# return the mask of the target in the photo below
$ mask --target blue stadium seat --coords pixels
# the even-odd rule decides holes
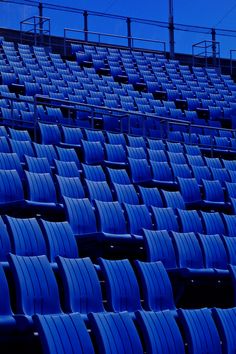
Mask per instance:
[[[47,158],[40,158],[26,155],[25,157],[27,169],[29,172],[38,173],[51,173],[51,168]]]
[[[147,138],[149,148],[152,150],[165,150],[165,145],[163,140],[157,139],[153,139]]]
[[[0,253],[0,261],[4,267],[5,266],[7,265],[7,256],[11,251],[11,246],[10,237],[6,226],[4,222],[3,221],[2,217],[0,217],[0,226],[1,230],[0,237],[0,246],[1,244]]]
[[[122,169],[115,169],[107,168],[108,173],[111,183],[124,184],[132,184],[132,183],[126,170]]]
[[[149,229],[149,230],[153,228],[152,224],[152,220],[147,207],[145,206],[147,205],[133,205],[124,203],[124,208],[127,214],[128,218],[129,230],[132,236],[136,238],[141,238],[142,232],[142,228]]]
[[[88,317],[91,324],[92,331],[95,335],[96,340],[99,353],[130,354],[134,353],[138,354],[142,354],[143,352],[141,341],[134,323],[130,317],[128,313],[91,313]]]
[[[228,263],[232,265],[236,265],[236,239],[235,237],[221,236],[221,238],[223,242],[227,255],[228,261]]]
[[[203,201],[205,206],[209,209],[213,208],[215,210],[222,210],[226,209],[227,206],[224,195],[224,191],[222,187],[220,181],[216,180],[211,181],[203,179],[202,182],[203,183],[204,199]]]
[[[105,181],[93,181],[85,179],[86,186],[88,190],[88,195],[90,200],[92,201],[96,200],[108,202],[112,202],[113,201],[113,197],[109,186],[107,182]]]
[[[167,140],[166,146],[167,144],[167,148],[169,152],[178,153],[183,153],[184,151],[183,145],[181,143],[177,142],[168,142]]]
[[[39,157],[45,157],[48,159],[50,166],[53,166],[54,164],[54,159],[57,159],[58,157],[54,146],[52,145],[45,145],[41,144],[33,143],[35,151],[36,151],[36,156]]]
[[[126,146],[126,142],[124,134],[120,133],[122,134],[110,133],[112,132],[107,132],[107,136],[109,144],[120,145],[122,145],[124,147]]]
[[[179,310],[178,313],[181,323],[182,323],[188,346],[188,352],[192,354],[196,354],[200,352],[205,353],[218,354],[222,353],[220,339],[217,329],[212,317],[210,309],[203,308],[205,309],[189,310]]]
[[[80,171],[74,161],[64,161],[54,159],[55,167],[55,173],[60,176],[65,177],[80,177]]]
[[[45,212],[51,208],[55,209],[57,206],[57,198],[56,191],[53,180],[51,174],[47,173],[34,173],[26,171],[26,175],[28,190],[28,197],[27,202],[28,206],[36,210],[41,210],[39,211]]]
[[[96,208],[99,218],[99,229],[103,234],[105,239],[119,242],[122,241],[127,241],[131,240],[131,235],[127,231],[126,223],[123,212],[121,206],[118,202],[105,202],[96,200],[95,203]]]
[[[23,180],[25,177],[22,165],[21,166],[20,160],[17,154],[15,153],[0,153],[0,169],[3,170],[16,170],[18,173],[19,177]]]
[[[61,142],[61,145],[65,145],[71,147],[80,147],[81,145],[81,141],[83,137],[82,132],[80,128],[75,128],[64,126],[62,126],[63,140],[63,142]]]
[[[180,164],[185,164],[187,163],[184,153],[178,152],[173,152],[167,151],[167,154],[169,159],[171,163]]]
[[[227,254],[222,240],[218,234],[210,234],[204,235],[202,234],[198,234],[199,241],[202,248],[206,268],[213,268],[218,272],[228,272],[227,268],[228,262]]]
[[[7,279],[4,271],[2,265],[0,265],[0,275],[1,291],[0,312],[1,317],[0,324],[0,328],[3,336],[5,336],[8,332],[15,331],[16,329],[16,320],[14,316],[11,308],[10,297],[9,289]]]
[[[179,231],[179,227],[176,216],[173,209],[171,208],[163,208],[153,207],[152,205],[151,209],[154,216],[154,218],[157,230],[177,231]]]
[[[137,310],[141,309],[140,294],[139,289],[138,282],[133,269],[130,263],[127,259],[117,260],[107,260],[99,257],[99,264],[101,268],[102,273],[105,279],[106,289],[106,294],[108,302],[109,309],[115,312],[120,312],[124,311],[133,312]]]
[[[221,162],[219,158],[215,158],[205,157],[206,165],[209,167],[218,168],[222,168],[222,166]]]
[[[31,156],[34,157],[35,155],[32,145],[30,141],[20,141],[9,139],[10,145],[13,153],[16,153],[21,163],[24,163],[25,161],[25,155]]]
[[[42,232],[38,223],[35,218],[24,219],[11,217],[6,215],[6,224],[8,228],[12,246],[12,252],[17,255],[22,256],[35,256],[42,255],[46,254],[46,246]]]
[[[171,283],[166,270],[162,263],[163,262],[148,262],[134,261],[141,281],[141,285],[142,291],[144,298],[144,309],[150,311],[161,311],[169,309],[175,312],[176,308],[174,302],[173,294],[172,289]],[[155,281],[152,280],[155,279]]]
[[[230,177],[230,182],[236,182],[236,171],[231,170],[227,170]]]
[[[0,136],[2,137],[6,137],[7,138],[8,137],[8,133],[5,126],[0,126]]]
[[[59,272],[61,278],[65,296],[64,299],[66,312],[78,312],[86,319],[88,313],[93,312],[104,312],[102,297],[102,293],[100,284],[98,276],[93,264],[90,258],[81,258],[81,259],[57,257],[58,268]]]
[[[89,199],[85,198],[84,199],[80,199],[64,197],[64,203],[67,219],[71,226],[74,234],[76,237],[77,241],[85,239],[96,239],[98,235],[97,230],[96,219],[94,211]]]
[[[9,143],[9,139],[7,138],[8,137],[0,136],[0,152],[6,153],[10,153],[11,151]]]
[[[153,180],[156,185],[162,187],[172,187],[176,185],[176,182],[174,182],[174,179],[172,171],[168,163],[169,162],[162,162],[150,161],[151,168],[153,177]]]
[[[201,155],[201,151],[199,147],[200,146],[194,145],[190,145],[186,144],[184,145],[186,153],[186,154],[190,155],[197,156]]]
[[[191,170],[190,169],[189,165],[185,164],[179,164],[171,163],[170,165],[172,169],[174,177],[177,178],[177,177],[186,178],[192,178]]]
[[[145,159],[147,158],[146,153],[143,147],[133,147],[127,146],[126,149],[127,149],[128,157],[135,159]]]
[[[38,314],[34,316],[34,323],[37,331],[39,335],[39,338],[42,344],[43,351],[49,353],[54,354],[59,353],[70,354],[74,353],[79,354],[85,353],[89,354],[93,354],[95,353],[90,336],[84,323],[79,313],[75,314],[46,315],[40,315]]]
[[[143,336],[147,353],[154,353],[159,354],[166,353],[185,354],[184,342],[182,336],[182,335],[176,322],[173,316],[170,311],[146,312],[148,311],[137,311],[135,315]]]
[[[160,162],[167,162],[167,156],[165,150],[161,150],[147,149],[149,157],[150,162],[151,161]]]
[[[188,232],[182,233],[172,232],[173,242],[175,249],[177,257],[179,270],[183,276],[191,277],[197,274],[197,276],[206,274],[207,275],[214,273],[213,269],[205,269],[203,254],[200,245],[196,236],[194,232]]]
[[[206,180],[212,180],[211,172],[209,168],[210,167],[204,166],[191,166],[193,172],[193,176],[196,180],[199,186],[200,184],[200,187],[203,183],[203,179]]]
[[[226,309],[218,309],[214,308],[212,311],[213,317],[217,326],[222,342],[222,352],[227,353],[231,353],[235,352],[236,348],[235,341],[234,342],[235,332],[236,308]]]
[[[35,314],[56,314],[61,313],[59,294],[58,287],[53,271],[47,258],[45,255],[39,256],[27,257],[10,254],[9,259],[10,268],[12,272],[16,286],[17,302],[17,313],[21,314],[22,320],[21,318],[20,324],[24,330],[28,325],[32,325],[32,316]]]
[[[84,162],[88,164],[99,164],[103,162],[104,160],[104,153],[103,148],[100,142],[98,141],[89,141],[81,140],[82,145],[83,149]]]
[[[58,125],[54,124],[50,124],[38,123],[39,125],[41,137],[41,143],[44,144],[54,144],[52,145],[60,144],[60,143],[62,139],[60,130]]]
[[[155,188],[147,188],[142,186],[138,186],[140,195],[143,203],[144,204],[149,208],[152,206],[161,207],[163,207],[163,202],[160,193],[158,189],[154,187]]]
[[[179,178],[180,177],[177,178],[180,191],[181,194],[185,202],[187,208],[197,208],[201,206],[202,204],[200,189],[195,178]]]
[[[200,211],[201,215],[204,225],[205,229],[205,233],[210,235],[213,234],[225,234],[225,227],[222,219],[220,214],[217,212],[206,212]]]
[[[128,158],[131,175],[132,182],[135,184],[148,185],[152,184],[152,180],[151,171],[150,167],[146,159],[140,159]]]
[[[188,164],[191,166],[205,166],[205,163],[203,157],[200,155],[191,155],[187,154],[186,157],[188,161]]]
[[[152,262],[161,261],[166,269],[172,269],[176,268],[176,260],[175,253],[171,238],[167,230],[149,230],[143,229],[144,249],[145,247],[147,261]]]
[[[225,184],[226,186],[226,190],[229,198],[236,198],[236,183],[234,182],[230,183],[232,182],[227,182]]]
[[[226,230],[225,235],[232,237],[236,236],[236,215],[234,215],[222,214],[222,215],[226,228],[227,232]]]
[[[85,194],[83,186],[81,182],[80,177],[68,177],[60,176],[56,175],[56,179],[58,184],[58,188],[59,194],[61,201],[63,201],[63,197],[78,198],[85,198]]]
[[[102,131],[100,130],[91,130],[85,129],[85,135],[87,139],[87,141],[92,142],[100,142],[102,144],[106,143],[105,142],[105,138]]]
[[[212,174],[213,180],[217,180],[221,182],[222,187],[225,187],[225,182],[231,182],[230,176],[227,169],[225,168],[210,168]]]
[[[54,222],[48,221],[41,219],[40,221],[40,225],[43,232],[45,241],[47,246],[47,255],[50,262],[54,262],[57,255],[64,257],[73,258],[78,258],[78,251],[76,241],[71,227],[69,223],[65,221],[66,222]]]
[[[236,171],[236,161],[234,160],[230,160],[222,159],[222,161],[224,165],[224,166],[227,170],[231,170]]]
[[[59,160],[64,161],[74,161],[79,169],[81,169],[81,166],[80,161],[74,148],[68,148],[56,147],[57,152],[58,154]]]
[[[92,165],[82,164],[82,167],[84,175],[87,180],[94,181],[99,181],[101,182],[106,181],[106,176],[102,167],[103,166],[97,165]]]
[[[113,167],[119,167],[121,168],[126,166],[127,164],[127,160],[126,153],[123,146],[122,145],[108,144],[104,144],[105,152],[105,161],[106,165]]]
[[[28,131],[26,130],[18,130],[11,128],[9,128],[9,131],[11,139],[21,141],[31,141],[31,138]],[[8,135],[4,135],[5,137]]]
[[[18,212],[19,208],[20,208],[24,207],[25,203],[24,198],[24,192],[21,180],[19,175],[16,170],[0,170],[0,208],[5,214],[7,210],[12,212],[15,208]]]
[[[120,202],[118,203],[126,203],[134,205],[138,205],[139,203],[139,199],[136,191],[133,184],[128,184],[128,185],[113,183],[114,189],[116,195],[116,199]]]
[[[139,137],[135,136],[127,135],[128,145],[131,147],[138,148],[142,147],[145,151],[146,147],[146,143],[144,137]]]
[[[181,223],[181,228],[182,232],[186,233],[189,232],[193,232],[197,233],[198,232],[202,233],[203,232],[203,228],[202,221],[197,211],[195,210],[184,210],[178,209],[178,213]]]
[[[164,206],[167,207],[182,209],[185,209],[185,203],[182,196],[179,191],[169,191],[161,190],[162,196],[163,196]]]

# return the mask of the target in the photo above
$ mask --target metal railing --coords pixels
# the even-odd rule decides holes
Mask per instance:
[[[205,66],[208,67],[209,65],[215,67],[219,67],[220,69],[220,43],[215,41],[204,40],[199,42],[192,45],[192,53],[193,65],[194,67],[197,63],[196,59],[199,58],[203,58],[205,63]],[[200,51],[196,53],[197,50],[201,50]]]
[[[163,134],[160,138],[164,140],[168,140],[169,134],[172,125],[183,127],[185,126],[191,142],[191,135],[194,129],[206,129],[214,131],[231,131],[236,137],[236,129],[230,129],[218,127],[194,124],[195,123],[184,120],[181,120],[169,117],[164,117],[149,113],[147,114],[136,111],[128,111],[116,108],[111,108],[104,106],[98,106],[85,103],[77,102],[66,100],[52,98],[38,94],[34,96],[34,101],[28,100],[23,101],[34,105],[34,119],[32,122],[32,128],[34,132],[34,140],[37,141],[37,134],[38,124],[41,120],[38,115],[37,106],[42,105],[50,107],[61,107],[68,109],[68,119],[73,112],[76,117],[76,112],[80,111],[89,113],[88,119],[91,121],[91,128],[95,128],[95,121],[99,119],[98,114],[101,114],[102,111],[104,115],[109,115],[113,117],[119,118],[120,122],[120,132],[124,132],[130,134],[132,133],[131,128],[131,117],[137,116],[142,119],[143,136],[147,136],[146,133],[145,122],[149,117],[160,122],[160,130]],[[13,101],[22,101],[18,98],[6,97],[2,94],[1,98],[6,99],[10,101],[11,117],[8,122],[12,127],[16,127],[18,122],[20,127],[22,127],[22,119],[14,119],[14,110]],[[210,152],[213,157],[214,149],[225,148],[222,146],[214,146],[213,141],[213,135],[211,138]],[[127,131],[123,131],[123,120],[128,119]],[[62,124],[59,122],[53,122],[49,120],[43,120],[43,122],[51,124]],[[75,125],[63,122],[63,125],[67,125],[73,127],[77,126],[75,117]],[[197,144],[202,148],[206,148],[206,146],[202,144]],[[231,148],[231,152],[236,152],[236,149]],[[4,118],[4,122],[8,120]],[[26,124],[29,124],[28,120]]]
[[[55,4],[48,2],[39,2],[35,0],[26,1],[22,0],[4,0],[4,3],[10,3],[13,7],[17,5],[15,4],[38,8],[39,14],[41,16],[43,12],[48,10],[52,14],[51,18],[57,20],[56,14],[58,13],[69,16],[77,15],[76,23],[83,23],[85,42],[87,39],[87,34],[90,29],[89,26],[90,22],[93,23],[93,30],[94,28],[94,18],[102,18],[104,24],[108,20],[120,21],[122,24],[122,33],[124,26],[127,39],[134,37],[140,37],[135,34],[136,27],[140,25],[144,26],[150,33],[150,26],[152,26],[154,31],[152,33],[157,30],[164,29],[169,33],[170,46],[175,44],[170,42],[172,37],[174,39],[174,33],[179,32],[189,32],[197,34],[204,34],[207,40],[216,41],[216,37],[221,37],[229,39],[232,38],[236,38],[236,30],[225,29],[183,24],[173,22],[173,26],[170,26],[169,22],[161,21],[117,15],[114,14],[96,11],[89,11],[64,5]],[[173,56],[175,51],[174,45],[173,45]],[[171,38],[171,32],[171,30],[173,35]],[[228,45],[229,47],[233,45]]]
[[[135,37],[130,36],[130,37],[108,33],[89,31],[80,30],[76,29],[69,28],[65,28],[64,31],[64,53],[65,57],[68,53],[67,52],[67,43],[76,43],[76,40],[68,37],[68,33],[76,33],[83,34],[84,37],[83,39],[90,40],[91,36],[92,35],[97,37],[97,41],[92,41],[97,43],[98,44],[104,44],[107,42],[103,42],[102,43],[101,38],[105,37],[106,38],[110,38],[123,39],[127,42],[127,46],[132,49],[140,49],[139,47],[135,47],[135,42],[141,42],[157,44],[161,46],[161,49],[155,48],[152,49],[165,55],[166,55],[166,43],[163,41],[158,40],[150,39]],[[89,37],[90,34],[90,39]]]
[[[50,18],[39,16],[32,16],[20,22],[20,29],[21,43],[27,42],[30,38],[30,43],[33,37],[34,44],[35,46],[38,45],[47,45],[50,49],[51,45],[51,29]],[[45,43],[45,38],[47,39],[47,43]]]

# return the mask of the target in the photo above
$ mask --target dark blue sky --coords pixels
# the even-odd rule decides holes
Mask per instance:
[[[236,29],[235,23],[236,11],[236,0],[230,0],[223,1],[219,0],[200,0],[196,1],[188,0],[174,0],[174,4],[175,22],[184,24],[231,29]],[[84,0],[78,1],[66,0],[47,0],[51,3],[81,8],[91,10],[117,14],[134,17],[164,21],[168,21],[168,0],[163,0],[159,1],[149,0],[144,1],[138,0],[134,1],[120,0],[106,0],[102,1],[94,0]],[[21,19],[37,14],[36,9],[31,7],[0,3],[1,12],[6,16],[1,16],[0,22],[0,26],[19,28],[19,23]],[[45,10],[44,15],[51,18],[52,32],[62,36],[64,27],[79,29],[83,29],[82,17],[74,14],[70,16],[50,10]],[[102,18],[93,17],[89,19],[89,30],[118,34],[125,34],[126,28],[124,22],[106,19],[105,22]],[[168,32],[157,27],[134,24],[132,31],[133,36],[164,40],[168,42]],[[205,39],[210,39],[210,36],[183,32],[176,32],[176,51],[190,52],[192,43]],[[222,53],[227,57],[231,48],[236,48],[236,38],[227,39],[227,38],[218,36],[217,40],[221,42]]]

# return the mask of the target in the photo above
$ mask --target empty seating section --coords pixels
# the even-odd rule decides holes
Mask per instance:
[[[30,352],[58,353],[232,353],[236,351],[235,339],[236,299],[236,235],[235,86],[230,76],[220,74],[218,70],[184,65],[153,52],[85,44],[71,44],[71,58],[66,58],[51,52],[46,48],[8,42],[0,39],[0,289],[0,348],[5,341],[9,344],[19,337]],[[35,103],[35,94],[44,96]]]

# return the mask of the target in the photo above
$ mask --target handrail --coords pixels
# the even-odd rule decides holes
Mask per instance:
[[[66,57],[66,42],[70,41],[74,43],[77,40],[69,38],[68,40],[67,33],[68,32],[82,33],[86,35],[90,34],[99,36],[98,37],[98,43],[100,43],[101,36],[115,38],[126,39],[131,42],[131,48],[134,48],[133,44],[135,40],[136,41],[141,41],[149,43],[157,43],[162,45],[164,49],[159,51],[162,52],[166,55],[166,42],[164,41],[159,40],[142,38],[138,37],[120,35],[108,33],[93,31],[83,30],[68,28],[64,28],[64,54]]]
[[[32,124],[34,131],[34,138],[36,142],[37,130],[37,125],[39,120],[37,114],[37,104],[43,104],[55,107],[59,107],[59,104],[63,105],[69,109],[78,110],[82,107],[87,109],[91,113],[92,127],[93,128],[95,118],[94,113],[96,114],[96,109],[105,111],[110,114],[116,114],[121,120],[126,117],[128,117],[128,133],[130,133],[130,115],[135,115],[139,116],[143,118],[143,124],[145,121],[145,119],[149,117],[155,118],[161,122],[167,124],[167,134],[169,131],[169,125],[173,124],[181,126],[188,126],[188,132],[190,137],[192,128],[197,128],[213,130],[217,131],[219,130],[224,131],[228,131],[236,133],[236,129],[232,129],[194,124],[191,122],[168,117],[159,116],[155,114],[151,113],[146,114],[141,112],[133,111],[127,111],[122,109],[112,108],[104,106],[91,105],[91,104],[53,98],[44,95],[36,94],[34,97],[34,101],[26,99],[23,101],[34,105],[34,120]],[[11,102],[11,121],[13,125],[17,122],[22,122],[22,120],[13,119],[13,102],[15,101],[22,102],[19,98],[8,97],[3,95],[0,96],[3,100],[5,98]],[[213,154],[213,150],[214,146],[211,143],[211,154]],[[201,148],[206,146],[202,144],[198,144]],[[236,151],[234,148],[230,148],[231,151]],[[221,146],[217,146],[217,149],[221,148]],[[52,124],[52,122],[48,122],[48,124]],[[122,127],[122,121],[121,123],[121,129]],[[168,133],[167,136],[168,139]]]

